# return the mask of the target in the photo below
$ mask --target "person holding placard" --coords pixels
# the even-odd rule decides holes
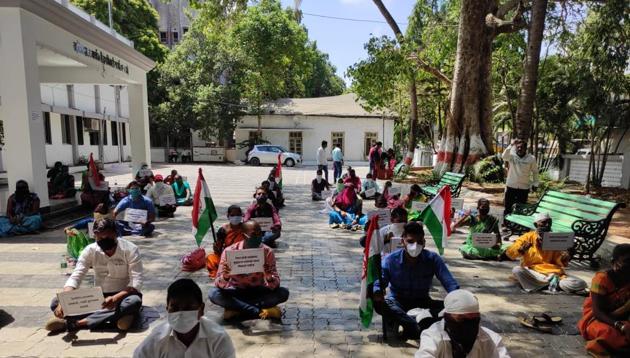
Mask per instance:
[[[612,266],[609,270],[596,273],[592,280],[589,297],[587,297],[583,305],[583,315],[578,324],[578,328],[583,338],[587,340],[586,349],[594,357],[630,356],[630,244],[620,244],[614,247],[612,254]]]
[[[316,173],[316,178],[312,180],[311,187],[311,196],[313,201],[319,201],[324,200],[322,193],[325,190],[330,190],[330,185],[326,179],[324,179],[322,175],[323,173],[321,169],[318,169]]]
[[[235,349],[229,336],[221,326],[204,316],[205,305],[203,301],[202,292],[198,285],[191,279],[179,279],[168,286],[166,302],[167,318],[165,322],[157,326],[153,330],[136,349],[133,354],[133,358],[178,357],[197,357],[230,358],[235,357]]]
[[[392,223],[384,226],[379,229],[380,235],[377,237],[383,242],[378,246],[383,248],[381,254],[382,260],[387,255],[401,247],[402,249],[402,234],[407,221],[407,211],[403,208],[396,208],[391,211],[390,219]],[[362,236],[360,240],[361,247],[365,247],[366,236]]]
[[[147,192],[146,196],[152,200],[154,205],[157,209],[158,215],[161,217],[173,217],[177,207],[176,202],[175,194],[171,186],[164,183],[163,176],[158,173],[155,177],[155,183]]]
[[[23,180],[18,180],[16,184],[15,191],[7,200],[6,212],[6,216],[0,216],[0,237],[3,237],[33,233],[40,229],[42,222],[42,217],[39,211],[40,207],[40,199],[36,193],[30,192],[29,187],[27,182]]]
[[[505,250],[509,245],[502,245],[500,235],[499,220],[490,214],[490,202],[484,198],[480,198],[477,203],[477,212],[474,216],[469,209],[453,226],[453,229],[466,225],[470,226],[470,232],[465,242],[459,249],[464,259],[477,260],[496,260]],[[490,234],[491,238],[484,237],[485,241],[475,236],[480,233],[485,234]],[[491,240],[491,242],[486,241]]]
[[[193,202],[193,193],[188,182],[183,180],[183,176],[177,175],[174,182],[172,186],[175,195],[177,206],[191,206]]]
[[[403,327],[403,340],[419,338],[421,331],[425,329],[438,320],[438,314],[444,307],[443,301],[432,299],[429,294],[434,276],[438,278],[445,290],[449,292],[459,289],[459,285],[451,274],[443,260],[437,253],[424,249],[425,241],[422,223],[416,222],[410,222],[405,225],[402,234],[404,249],[397,249],[382,260],[382,276],[375,281],[373,288],[373,301],[377,312],[382,314],[385,319],[388,331],[397,332],[399,325]],[[418,321],[406,313],[415,308],[427,309],[422,314],[423,318]],[[389,291],[386,296],[382,293]]]
[[[155,227],[152,223],[155,219],[155,208],[151,199],[141,194],[139,182],[133,181],[127,187],[127,191],[129,195],[124,198],[119,202],[114,211],[114,217],[118,218],[118,215],[129,209],[134,209],[125,213],[125,219],[116,221],[118,232],[120,236],[137,235],[146,237],[151,235]],[[133,211],[133,216],[129,215]]]
[[[514,276],[525,291],[530,292],[541,290],[549,286],[552,281],[557,280],[558,284],[558,289],[570,293],[575,293],[582,292],[586,289],[587,285],[585,281],[579,278],[566,275],[564,268],[567,267],[572,255],[569,251],[559,251],[543,250],[543,237],[544,233],[551,232],[552,220],[548,214],[543,212],[535,214],[535,222],[536,230],[526,233],[520,237],[511,245],[507,249],[499,258],[501,260],[508,258],[512,260],[521,259],[520,265],[513,268],[512,272]]]
[[[401,196],[395,194],[389,201],[388,206],[392,209],[396,207],[402,207],[408,210],[411,210],[413,201],[423,200],[423,195],[420,186],[416,184],[411,185],[409,193],[400,199],[397,199]],[[413,214],[409,216],[414,216]]]
[[[224,321],[237,317],[248,319],[258,318],[263,319],[280,319],[282,314],[277,305],[288,300],[289,292],[286,288],[280,286],[280,279],[276,267],[276,262],[273,250],[263,243],[263,233],[259,224],[254,221],[246,221],[244,225],[245,240],[228,247],[222,253],[214,288],[209,294],[210,301],[224,308]],[[263,249],[263,272],[253,272],[245,274],[231,274],[232,268],[228,260],[228,254],[231,250],[258,249]]]
[[[209,272],[209,277],[214,279],[216,276],[222,252],[228,247],[245,239],[243,228],[243,216],[242,209],[237,205],[232,205],[228,208],[227,213],[228,223],[223,224],[216,234],[217,239],[215,241],[213,245],[213,252],[207,256],[207,262],[206,266]]]
[[[361,217],[356,215],[360,213],[360,207],[357,201],[357,194],[353,184],[345,184],[343,191],[338,194],[335,198],[333,209],[329,213],[329,226],[334,229],[340,227],[348,229],[352,229],[356,219]],[[366,220],[362,220],[365,221],[360,225],[364,225]]]
[[[363,199],[373,199],[380,196],[378,183],[375,181],[369,172],[366,177],[361,186],[361,190],[360,195]]]
[[[243,218],[244,221],[248,221],[257,218],[271,218],[271,225],[263,229],[264,234],[262,239],[264,244],[270,247],[274,248],[277,246],[275,241],[281,236],[281,227],[282,227],[279,214],[275,207],[267,201],[268,197],[266,192],[262,187],[258,187],[254,195],[255,202],[248,207]]]
[[[56,317],[48,321],[45,328],[50,331],[73,331],[85,328],[90,329],[103,328],[113,326],[122,331],[130,329],[142,305],[142,295],[140,291],[143,283],[143,269],[141,257],[138,248],[132,243],[122,238],[117,237],[115,220],[109,219],[102,219],[95,222],[94,227],[94,233],[96,242],[89,245],[83,250],[71,275],[66,282],[62,292],[77,290],[91,267],[94,269],[94,285],[101,288],[105,298],[102,304],[102,309],[86,315],[74,316],[66,315],[63,310],[57,298],[52,300],[51,309]]]

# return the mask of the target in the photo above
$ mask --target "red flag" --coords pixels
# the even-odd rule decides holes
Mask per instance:
[[[93,155],[94,154],[90,153],[89,162],[88,166],[92,173],[94,183],[96,187],[100,187],[101,180],[100,177],[98,170],[95,163],[93,159]]]
[[[278,158],[278,162],[276,168],[275,175],[276,182],[281,190],[283,188],[282,177],[282,166],[281,153],[279,153],[277,157]]]

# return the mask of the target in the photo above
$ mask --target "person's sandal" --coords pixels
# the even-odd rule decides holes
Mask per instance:
[[[280,308],[276,306],[274,306],[274,307],[262,309],[259,315],[261,319],[280,319],[282,315],[282,312]]]
[[[552,316],[546,313],[544,313],[539,316],[535,316],[531,317],[539,324],[550,325],[557,325],[562,323],[562,317],[558,316]]]
[[[545,333],[552,333],[552,327],[548,325],[539,322],[532,318],[526,317],[519,317],[519,322],[524,326]]]

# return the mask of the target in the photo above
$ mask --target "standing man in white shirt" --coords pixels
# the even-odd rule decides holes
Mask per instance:
[[[45,328],[50,331],[74,331],[85,328],[92,329],[112,326],[116,327],[121,331],[127,331],[132,325],[142,306],[141,291],[143,280],[143,267],[139,251],[136,245],[122,238],[118,238],[114,220],[107,218],[96,221],[93,229],[96,242],[85,247],[80,256],[73,272],[66,282],[63,291],[65,292],[77,289],[91,267],[93,267],[95,286],[102,288],[105,298],[102,305],[103,309],[88,315],[80,316],[66,317],[57,299],[52,299],[51,308],[55,317],[48,321]]]
[[[204,316],[205,307],[201,289],[192,279],[179,279],[170,285],[167,292],[167,321],[155,327],[151,333],[135,350],[132,357],[136,358],[171,357],[197,357],[230,358],[235,357],[235,351],[230,337],[221,326]]]
[[[336,182],[338,178],[340,178],[342,174],[343,158],[343,154],[341,149],[338,144],[334,144],[334,148],[332,151],[332,155],[334,174],[334,181]]]
[[[435,323],[427,329],[422,332],[420,339],[420,346],[414,358],[426,358],[430,357],[443,358],[509,358],[510,356],[502,341],[502,337],[490,329],[480,326],[480,316],[478,300],[471,292],[460,289],[450,292],[444,299],[444,319]]]
[[[318,170],[320,170],[321,169],[324,173],[326,181],[328,181],[328,174],[327,157],[326,152],[327,144],[327,140],[326,142],[325,140],[321,142],[321,146],[318,148],[317,153],[317,160]]]
[[[515,139],[504,151],[502,157],[508,167],[508,171],[506,183],[506,188],[504,196],[504,216],[511,214],[514,203],[527,203],[528,195],[531,187],[535,192],[539,184],[538,177],[538,168],[536,158],[532,155],[527,153],[527,143],[519,139]]]

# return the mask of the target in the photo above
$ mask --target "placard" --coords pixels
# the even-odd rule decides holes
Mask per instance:
[[[94,238],[94,229],[93,231],[94,225],[94,221],[90,222],[89,221],[87,225],[88,227],[88,234],[89,238]]]
[[[390,187],[388,190],[388,195],[393,196],[401,194],[401,188],[399,187]]]
[[[464,203],[464,199],[462,198],[453,198],[451,199],[452,203],[452,207],[456,210],[460,210],[463,209]]]
[[[102,305],[104,301],[104,296],[101,287],[95,287],[91,288],[83,288],[70,291],[57,293],[57,297],[61,306],[65,316],[75,316],[93,313],[102,309]]]
[[[368,219],[372,219],[371,218],[376,215],[379,215],[379,221],[378,219],[379,228],[381,228],[391,223],[391,213],[390,209],[386,208],[382,208],[384,209],[379,209],[373,210],[368,212]]]
[[[253,249],[231,250],[226,250],[226,255],[230,269],[230,275],[246,274],[258,272],[264,272],[264,248],[255,248]]]
[[[143,178],[145,177],[149,177],[153,174],[151,169],[140,169],[138,173],[139,177]]]
[[[170,193],[166,193],[159,196],[158,200],[160,206],[172,205],[176,205],[176,199],[174,194]]]
[[[401,237],[403,233],[405,224],[407,223],[392,223],[389,227],[389,232],[393,234],[395,238],[396,237]]]
[[[271,229],[274,223],[273,222],[273,218],[271,217],[257,217],[251,219],[253,220],[260,225],[262,231],[265,232],[271,231]]]
[[[126,221],[132,223],[139,223],[143,224],[147,222],[147,210],[139,209],[127,208],[125,211],[124,217],[124,221]]]
[[[92,189],[96,191],[109,191],[109,182],[107,181],[100,181],[100,185],[97,186],[94,181],[93,178],[89,178],[88,181],[89,184]]]
[[[376,193],[376,189],[374,188],[369,189],[365,190],[364,194],[366,198],[370,198],[374,196]]]
[[[472,236],[473,246],[477,248],[490,248],[494,247],[497,243],[497,237],[495,233],[473,233]]]
[[[412,201],[412,209],[417,211],[422,212],[429,204],[428,202],[414,201]]]
[[[400,248],[404,248],[403,239],[400,237],[392,237],[390,240],[390,249],[389,251],[390,253]]]
[[[542,249],[546,251],[565,251],[573,246],[574,242],[574,232],[547,232],[543,234],[543,238]]]

